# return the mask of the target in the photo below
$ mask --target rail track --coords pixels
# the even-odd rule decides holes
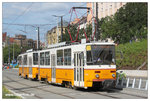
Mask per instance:
[[[40,88],[37,88],[40,86],[35,86],[29,87],[32,85],[25,84],[12,79],[13,78],[11,78],[7,76],[5,77],[10,80],[18,83],[19,84],[27,86],[30,88],[34,88],[39,90],[51,93],[63,96],[68,98],[75,99],[74,97],[66,95],[59,93],[58,93],[48,90]],[[90,93],[100,95],[108,97],[115,99],[121,99],[119,97],[115,97],[107,94],[105,94],[94,92],[87,92]],[[12,88],[16,90],[18,90],[16,88],[12,87],[10,88]],[[35,96],[38,98],[41,98],[37,96]],[[25,90],[24,92],[26,93]],[[7,85],[6,84],[6,86],[7,86]],[[22,89],[22,91],[23,91],[23,90]]]
[[[40,87],[49,86],[47,84],[43,85],[35,86],[33,86],[20,82],[17,80],[12,79],[11,77],[5,76],[5,77],[13,82],[17,82],[16,83],[21,85],[28,86],[25,88],[32,88],[37,89],[42,91],[51,93],[62,96],[72,99],[74,99],[76,98],[68,95],[62,94],[64,93],[59,93],[52,91],[41,88],[38,87]],[[94,91],[90,92],[92,91],[82,90],[81,91],[87,92],[91,94],[94,94],[103,96],[108,97],[114,99],[122,99],[120,97],[112,96],[114,95],[105,94],[101,92]],[[111,89],[107,92],[111,91],[109,92],[113,91],[111,92],[116,92],[120,94],[130,95],[131,96],[138,97],[146,99],[147,97],[142,96],[133,94],[123,93],[125,92],[120,92],[120,90],[115,89]],[[29,93],[28,92],[18,89],[4,83],[3,84],[15,90],[19,90],[25,93]],[[34,95],[36,98],[43,99],[42,97],[35,95]],[[18,77],[19,76],[14,73],[10,73],[10,74]],[[81,90],[76,90],[79,91]]]
[[[37,88],[40,86],[34,86],[36,87],[31,87],[42,91],[43,91],[55,94],[63,96],[68,98],[75,99],[74,97],[69,96],[59,93],[54,92],[49,90],[41,89],[43,88]],[[7,79],[17,82],[19,84],[24,85],[28,87],[32,86],[30,85],[16,81],[10,78],[11,77],[6,77]]]

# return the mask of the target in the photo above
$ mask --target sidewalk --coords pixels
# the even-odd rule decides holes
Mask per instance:
[[[148,78],[148,70],[116,70],[118,71],[122,71],[127,75],[125,76],[130,77],[143,78]]]

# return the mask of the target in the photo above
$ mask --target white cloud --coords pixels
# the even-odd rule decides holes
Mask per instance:
[[[68,10],[68,12],[71,8],[71,6],[75,5],[79,5],[77,6],[84,4],[80,2],[81,3],[72,3],[74,2],[68,3],[63,2],[65,3],[48,3],[46,2],[42,3],[38,2],[34,2],[32,6],[29,11],[31,12],[29,13],[39,13],[44,12],[42,13],[47,12],[51,12],[49,13],[56,11],[54,12]],[[16,16],[18,15],[26,9],[27,9],[27,7],[32,3],[26,2],[22,3],[21,1],[21,3],[17,2],[12,2],[14,3],[3,3],[3,18],[9,17],[12,16]]]
[[[20,13],[24,11],[29,4],[23,3],[3,3],[3,9],[2,10],[3,18],[11,18],[12,16],[16,16],[20,14]]]
[[[33,6],[32,10],[30,11],[37,12],[49,11],[47,10],[51,11],[56,10],[54,11],[59,10],[61,10],[69,8],[69,7],[70,6],[65,3],[35,3]]]
[[[62,11],[68,9],[69,9],[69,5],[66,3],[33,3],[33,4],[29,11],[32,13],[38,13],[45,12],[58,11]],[[32,3],[7,3],[7,6],[3,6],[3,18],[8,18],[6,17],[15,16],[13,15],[17,16],[18,15],[26,9],[27,9],[27,7]]]

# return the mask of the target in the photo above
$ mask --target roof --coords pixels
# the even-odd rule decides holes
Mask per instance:
[[[10,37],[9,39],[10,43],[13,43],[14,42],[14,38]]]
[[[97,41],[95,42],[85,43],[81,44],[79,43],[73,44],[69,44],[65,45],[66,42],[64,42],[58,44],[52,45],[55,47],[51,47],[46,49],[33,51],[32,52],[36,52],[45,51],[49,49],[53,49],[63,47],[73,46],[86,45],[115,45],[115,43],[109,42],[103,42]],[[26,52],[19,55],[23,55],[27,53],[31,53],[31,51],[30,52]],[[60,44],[60,46],[58,45]]]
[[[2,41],[4,42],[6,40],[7,32],[3,32],[5,33],[2,33],[2,39],[3,37]]]

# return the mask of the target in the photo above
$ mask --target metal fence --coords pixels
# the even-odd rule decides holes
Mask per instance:
[[[148,90],[148,80],[145,78],[134,78],[132,77],[122,78],[120,81],[119,76],[116,80],[116,88],[130,88],[142,90]]]

